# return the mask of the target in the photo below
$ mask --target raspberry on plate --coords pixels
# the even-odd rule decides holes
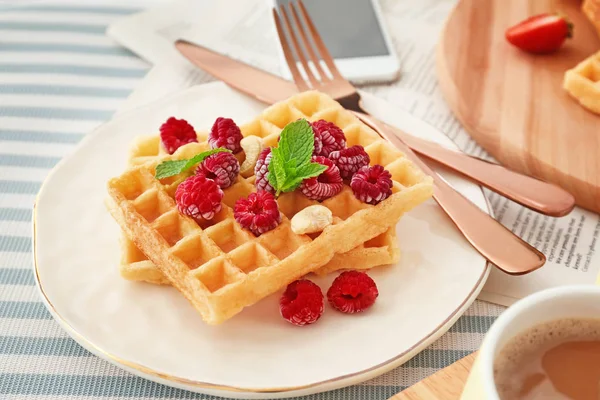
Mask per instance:
[[[375,205],[382,201],[391,195],[392,193],[391,189],[393,184],[390,172],[385,169],[380,165],[375,165],[371,167],[365,166],[359,169],[352,177],[350,185],[356,198],[363,202]]]
[[[354,174],[363,166],[368,166],[370,162],[370,158],[362,146],[356,145],[345,149],[333,151],[329,154],[329,158],[333,161],[339,169],[343,179],[351,179]]]
[[[209,179],[202,175],[196,175],[188,178],[177,187],[175,194],[175,198],[178,210],[183,214],[191,217],[197,220],[210,220],[221,210],[222,206],[221,202],[224,194],[220,187],[216,184],[214,180]]]
[[[208,143],[212,149],[222,147],[230,150],[234,153],[239,153],[242,149],[240,143],[243,137],[239,128],[232,119],[220,117],[215,120],[208,137]]]
[[[203,175],[208,178],[214,180],[221,189],[229,188],[235,181],[240,170],[240,165],[236,157],[232,153],[226,152],[219,152],[208,157],[197,167],[196,172],[197,175]]]
[[[315,151],[313,154],[328,157],[332,151],[344,149],[346,145],[346,139],[343,131],[335,124],[321,119],[317,121],[312,122],[311,125],[316,138],[319,137],[322,144],[319,154]]]
[[[277,201],[272,193],[265,191],[258,192],[249,194],[247,198],[241,198],[236,201],[234,208],[234,216],[236,221],[244,228],[249,229],[256,237],[277,227],[281,221],[281,216],[279,210]]]
[[[262,150],[256,163],[254,172],[255,174],[255,185],[258,191],[266,191],[271,193],[275,193],[274,188],[270,184],[268,180],[268,175],[269,173],[268,168],[272,155],[271,148],[269,147]]]
[[[310,199],[320,201],[331,197],[341,192],[343,185],[343,181],[338,168],[331,159],[321,156],[313,156],[311,161],[319,163],[328,167],[323,173],[316,177],[307,179],[302,182],[300,189],[303,194]]]
[[[357,313],[365,310],[373,305],[379,293],[376,285],[372,278],[368,276],[365,272],[355,271],[346,271],[339,275],[333,282],[327,293],[328,300],[332,307],[344,313]]]
[[[160,130],[160,138],[163,146],[169,154],[173,154],[179,147],[192,142],[197,142],[197,135],[193,127],[184,119],[177,119],[171,116],[166,122],[161,125]]]
[[[298,326],[302,326],[314,323],[320,318],[324,310],[324,298],[320,287],[314,283],[308,280],[297,280],[288,285],[280,299],[280,310],[282,317],[291,323]]]

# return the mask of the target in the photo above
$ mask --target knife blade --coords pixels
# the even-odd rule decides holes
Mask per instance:
[[[282,101],[298,93],[298,90],[294,83],[285,80],[277,76],[208,49],[199,45],[181,39],[176,41],[175,46],[185,57],[198,67],[232,87],[261,101],[270,104]]]
[[[478,183],[505,196],[518,203],[543,214],[557,217],[566,215],[574,208],[575,201],[573,196],[559,187],[516,172],[495,164],[449,149],[390,126],[394,133],[413,150],[458,172]],[[295,84],[275,75],[188,41],[181,39],[176,41],[175,46],[182,55],[195,65],[233,88],[267,104],[271,104],[286,100],[299,92]]]
[[[196,66],[225,83],[229,86],[267,104],[273,104],[285,100],[299,92],[295,84],[275,75],[259,69],[253,66],[221,54],[202,46],[182,39],[175,41],[175,46],[181,54]],[[403,141],[418,152],[423,149],[430,152],[434,149],[441,151],[451,151],[433,143],[399,131],[395,128],[391,127],[397,135],[401,135]],[[465,154],[454,152],[458,157]]]

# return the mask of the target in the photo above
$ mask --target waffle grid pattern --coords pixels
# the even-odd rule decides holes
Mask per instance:
[[[262,137],[266,146],[275,145],[280,132],[287,123],[302,118],[310,120],[324,119],[335,123],[344,130],[349,146],[361,143],[369,154],[373,164],[382,164],[391,172],[394,182],[393,195],[376,206],[365,204],[355,198],[350,188],[345,186],[343,192],[321,203],[332,210],[335,223],[314,237],[293,234],[289,220],[296,212],[313,203],[309,201],[298,191],[282,195],[279,200],[282,222],[277,228],[258,237],[240,228],[233,218],[232,208],[237,198],[244,197],[254,190],[253,177],[245,179],[239,178],[227,191],[223,199],[224,207],[214,219],[202,226],[178,212],[172,194],[176,186],[186,176],[179,176],[160,182],[154,178],[154,169],[159,161],[148,162],[131,169],[109,182],[109,209],[127,235],[158,267],[171,283],[187,297],[208,323],[217,324],[229,318],[247,306],[276,291],[290,282],[316,270],[330,261],[336,253],[344,253],[362,244],[373,240],[395,226],[402,214],[428,198],[432,191],[431,178],[427,177],[400,153],[385,142],[332,99],[318,92],[306,92],[269,108],[254,121],[242,127],[243,135],[253,134]],[[207,144],[203,142],[185,145],[167,159],[187,158],[207,148]]]
[[[397,243],[396,228],[392,227],[374,239],[360,245],[346,253],[336,254],[331,261],[314,272],[320,276],[337,270],[346,269],[362,270],[398,262],[400,257],[400,250]],[[123,234],[122,243],[122,258],[120,266],[120,273],[124,278],[129,280],[168,285],[169,281],[161,272],[127,236]],[[129,164],[133,166],[156,162],[166,155],[162,147],[158,136],[141,136],[136,138],[131,150]],[[279,208],[290,220],[296,212],[311,205],[320,204],[303,196],[297,196],[290,194],[284,194],[278,198]],[[184,149],[186,155],[207,150],[206,142],[208,133],[198,132],[198,144],[192,144]],[[232,208],[239,192],[234,187],[223,190],[227,200],[228,207]],[[185,178],[181,177],[172,181],[166,181],[166,191],[173,199],[177,185]],[[249,184],[254,185],[254,176],[245,179]],[[243,162],[243,154],[239,152],[239,160]],[[244,179],[239,176],[237,182],[241,184]],[[339,222],[341,218],[335,217],[334,222]],[[249,132],[246,127],[242,127],[242,131]],[[317,235],[308,235],[313,238]]]
[[[600,52],[597,52],[579,63],[579,64],[565,73],[564,84],[565,90],[579,102],[584,107],[595,113],[600,114]]]
[[[5,21],[21,21],[18,29],[7,26],[3,32],[3,40],[28,50],[10,53],[14,63],[31,64],[33,55],[38,73],[28,73],[23,68],[5,69],[3,73],[5,87],[12,92],[0,106],[1,111],[19,110],[22,118],[11,118],[11,125],[0,131],[0,146],[5,145],[4,159],[11,161],[0,167],[12,177],[0,186],[0,196],[4,201],[0,219],[4,223],[2,255],[5,263],[0,271],[4,297],[0,308],[3,327],[0,340],[4,345],[0,360],[3,370],[0,380],[0,398],[24,400],[56,400],[75,399],[96,400],[171,399],[224,400],[220,397],[195,393],[159,384],[131,374],[87,352],[68,336],[53,319],[41,302],[32,272],[29,231],[20,228],[31,221],[31,205],[39,183],[31,180],[32,171],[46,175],[64,151],[74,151],[76,145],[96,124],[108,119],[108,115],[126,103],[126,98],[149,70],[148,65],[132,54],[124,54],[114,41],[105,36],[107,25],[151,5],[149,1],[137,3],[93,0],[75,3],[69,0],[52,0],[44,3],[7,0],[0,11]],[[444,336],[404,365],[365,383],[300,398],[306,400],[388,399],[393,395],[479,348],[483,336],[497,316],[504,311],[504,307],[477,300]],[[83,48],[75,50],[70,46],[65,65],[57,65],[57,52],[27,47],[27,42],[18,39],[24,37],[30,42],[49,41],[51,35],[53,43],[67,46],[77,42],[88,43],[92,37],[95,45],[111,50],[111,54],[100,57]],[[64,21],[94,21],[94,23],[60,32],[50,32],[43,21],[51,20],[56,23]],[[431,15],[445,16],[455,3],[444,0],[428,6]],[[486,191],[497,212],[510,201]],[[423,71],[408,68],[405,72],[407,79],[422,76]],[[383,12],[393,12],[398,2],[382,2]],[[419,41],[408,35],[401,42],[417,46]],[[445,120],[431,120],[441,131],[445,131]],[[53,120],[40,120],[40,106]],[[66,102],[58,109],[56,93]],[[99,115],[96,121],[89,121],[89,112]],[[38,128],[32,128],[32,121],[45,122]],[[364,90],[375,92],[380,88],[366,86]],[[62,74],[68,81],[68,88],[59,78]],[[474,144],[467,150],[474,151],[480,149]],[[472,145],[468,140],[460,140],[465,146]],[[70,118],[63,117],[68,110]],[[145,96],[144,101],[153,100]]]

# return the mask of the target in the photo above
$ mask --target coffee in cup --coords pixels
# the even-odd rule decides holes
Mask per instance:
[[[494,379],[498,395],[501,400],[567,399],[572,400],[600,400],[600,319],[580,318],[564,318],[538,324],[517,334],[506,343],[497,354],[494,361]]]
[[[535,390],[552,390],[550,395],[539,395],[539,399],[558,399],[581,398],[579,392],[572,392],[572,384],[592,388],[580,394],[599,400],[594,395],[594,387],[598,388],[600,374],[597,369],[600,337],[600,287],[592,285],[571,285],[544,290],[520,300],[507,309],[494,323],[486,335],[472,367],[461,395],[461,400],[514,400],[534,398]],[[541,385],[551,383],[551,387]]]

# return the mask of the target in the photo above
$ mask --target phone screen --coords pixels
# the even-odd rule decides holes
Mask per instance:
[[[383,56],[390,54],[372,4],[372,0],[302,0],[329,51],[335,59]],[[289,0],[277,0],[278,4],[287,4]]]

